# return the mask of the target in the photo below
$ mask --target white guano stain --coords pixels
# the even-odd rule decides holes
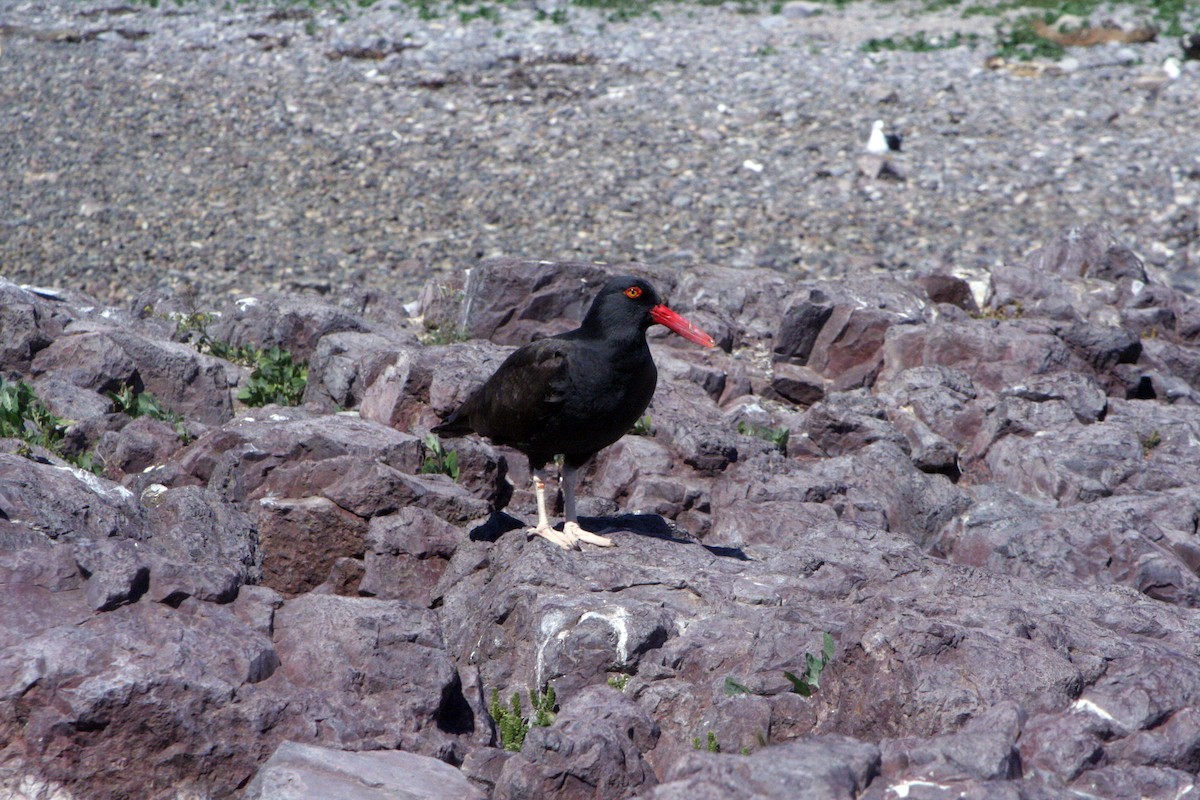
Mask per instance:
[[[114,484],[108,485],[94,474],[85,470],[72,466],[55,466],[54,468],[66,471],[71,474],[91,491],[106,497],[113,497],[123,500],[133,499],[133,492],[124,487]]]
[[[617,653],[619,664],[626,665],[629,657],[628,646],[630,636],[628,624],[629,618],[628,610],[621,606],[612,606],[598,610],[586,612],[579,620],[580,624],[589,619],[598,619],[610,625],[617,637]]]
[[[541,640],[537,650],[535,667],[537,685],[540,687],[544,685],[544,657],[545,649],[551,638],[565,636],[568,616],[563,610],[553,610],[545,614],[540,622],[539,629]]]
[[[908,780],[888,787],[887,792],[896,794],[900,798],[907,798],[914,787],[930,787],[938,789],[946,789],[949,787],[929,781],[913,780]]]
[[[1092,701],[1081,698],[1071,705],[1071,710],[1090,713],[1105,720],[1115,720],[1114,716]]]

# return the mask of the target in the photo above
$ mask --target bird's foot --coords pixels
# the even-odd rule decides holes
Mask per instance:
[[[531,527],[527,529],[527,534],[530,539],[536,535],[544,538],[565,550],[579,549],[577,541],[577,537],[568,534],[565,530],[560,532],[547,524],[536,527]]]
[[[578,523],[569,521],[564,523],[563,533],[573,536],[576,540],[586,542],[597,546],[606,547],[614,546],[616,544],[610,539],[593,533],[582,528]]]

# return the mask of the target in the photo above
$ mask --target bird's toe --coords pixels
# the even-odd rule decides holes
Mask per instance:
[[[541,536],[565,550],[578,549],[577,538],[565,532],[560,532],[549,526],[533,527],[526,530],[530,539],[534,536]]]
[[[578,540],[602,547],[610,547],[616,545],[611,539],[601,536],[586,530],[574,522],[566,522],[564,525],[564,533],[568,533]]]

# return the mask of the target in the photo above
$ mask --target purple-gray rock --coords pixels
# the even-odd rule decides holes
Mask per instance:
[[[242,795],[243,800],[387,800],[485,800],[486,794],[452,766],[430,757],[399,751],[353,752],[283,741],[265,763]]]
[[[288,350],[296,363],[309,361],[323,336],[345,332],[366,333],[370,326],[363,320],[339,307],[319,302],[307,297],[268,297],[242,297],[215,314],[207,332],[212,339],[238,347],[247,345],[259,349],[273,347]]]
[[[655,772],[640,754],[654,748],[660,734],[658,727],[644,709],[621,693],[607,687],[596,686],[579,692],[562,709],[552,727],[531,727],[520,752],[504,764],[492,796],[498,800],[532,800],[554,796],[563,800],[618,800],[657,784]]]
[[[525,261],[486,263],[466,281],[432,284],[423,300],[426,327],[492,337],[459,344],[420,345],[395,307],[380,320],[287,297],[259,299],[295,318],[237,317],[238,337],[313,351],[308,406],[231,412],[229,380],[245,370],[173,341],[170,322],[0,283],[5,378],[28,380],[75,423],[60,453],[100,457],[105,478],[66,466],[56,452],[12,438],[0,442],[0,787],[46,786],[81,797],[235,796],[245,786],[276,792],[292,779],[326,797],[357,790],[354,774],[466,787],[466,796],[984,798],[1183,797],[1200,767],[1199,549],[1194,491],[1200,469],[1200,317],[1196,303],[1100,228],[1054,238],[1041,254],[990,269],[990,301],[977,316],[971,304],[989,276],[924,269],[810,282],[773,270],[702,266],[685,270]],[[436,473],[425,433],[520,342],[574,325],[603,274],[638,268],[728,349],[703,351],[660,335],[650,341],[661,368],[647,436],[627,436],[581,470],[582,521],[617,545],[565,553],[525,533],[535,512],[525,460],[473,437],[440,443],[457,454],[458,478]],[[115,413],[99,391],[132,379],[177,404],[197,438],[181,441],[168,425]],[[528,730],[521,753],[507,751],[489,699],[556,691],[557,720]]]
[[[666,781],[651,791],[638,796],[649,800],[741,800],[782,800],[786,798],[833,800],[857,797],[878,773],[880,757],[877,747],[845,737],[817,737],[798,741],[748,756],[697,754],[682,759],[668,774]]]

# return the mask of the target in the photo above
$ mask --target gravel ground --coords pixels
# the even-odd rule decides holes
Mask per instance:
[[[1021,256],[1069,225],[1098,220],[1186,287],[1200,266],[1200,62],[1188,62],[1181,76],[1155,88],[1163,58],[1181,53],[1173,38],[1137,46],[1073,49],[1058,68],[1029,78],[984,66],[994,48],[993,17],[924,12],[911,0],[836,8],[792,2],[779,13],[740,14],[733,7],[660,6],[661,14],[621,22],[569,5],[567,24],[536,20],[536,8],[504,8],[499,20],[422,19],[406,6],[349,13],[193,3],[160,7],[0,0],[0,272],[16,281],[83,290],[109,302],[124,302],[144,288],[191,286],[205,298],[277,288],[346,294],[366,288],[410,299],[427,279],[492,256],[770,267],[823,278],[865,269],[981,268]],[[906,180],[871,178],[860,173],[863,143],[876,117],[904,134],[904,149],[893,161]],[[862,52],[865,39],[919,31],[980,33],[979,45],[927,52]]]

